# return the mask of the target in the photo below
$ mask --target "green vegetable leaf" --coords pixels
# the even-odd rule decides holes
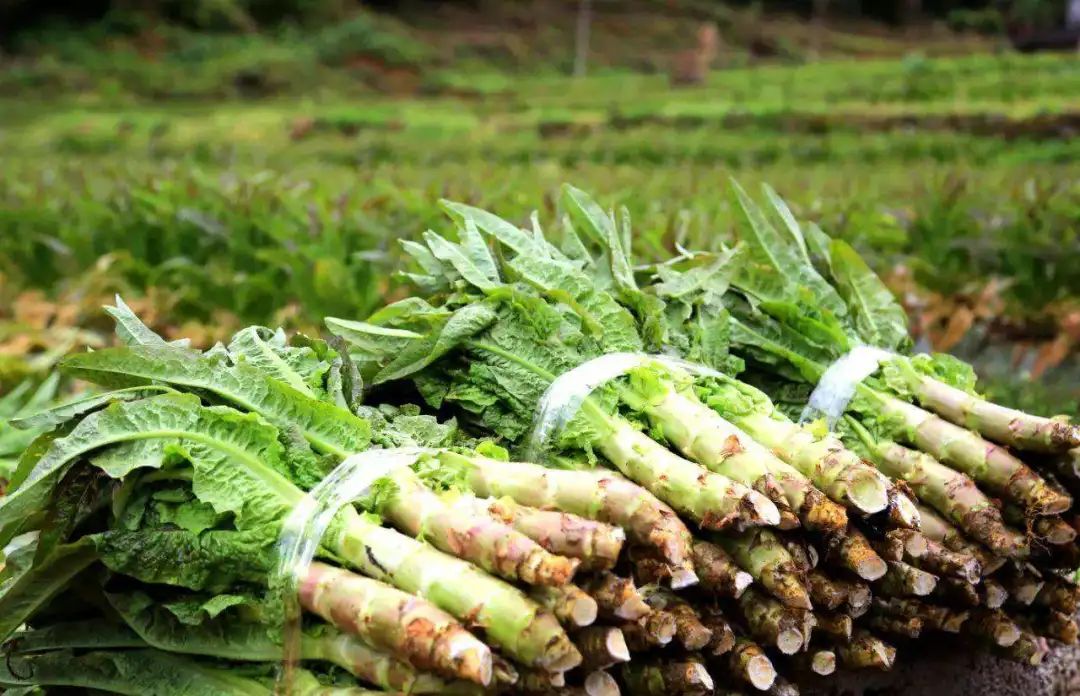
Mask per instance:
[[[144,648],[148,645],[124,624],[100,619],[91,619],[79,621],[69,621],[17,632],[5,647],[12,653],[21,654],[51,650],[68,649]]]
[[[311,348],[287,346],[285,335],[280,329],[276,332],[264,327],[253,326],[244,329],[234,335],[227,348],[234,362],[246,361],[250,365],[261,370],[271,377],[288,385],[308,397],[316,398],[316,389],[322,386],[325,374],[329,366],[319,358]]]
[[[160,382],[213,395],[243,409],[260,413],[272,421],[296,425],[316,448],[343,456],[366,449],[370,440],[370,427],[365,421],[340,408],[307,396],[283,383],[268,377],[259,369],[245,364],[229,365],[222,358],[203,356],[175,348],[139,348],[108,349],[71,356],[60,365],[66,373],[106,385],[127,385]]]
[[[484,291],[493,289],[499,285],[499,279],[494,264],[481,240],[478,249],[475,242],[467,254],[465,245],[458,245],[431,231],[426,231],[424,237],[429,249],[435,257],[453,267],[456,271],[465,281],[479,289]],[[478,265],[475,256],[485,256]]]
[[[779,233],[768,220],[762,211],[737,182],[731,181],[735,199],[736,209],[742,213],[742,229],[745,233],[744,240],[753,257],[765,265],[784,280],[783,296],[775,296],[770,299],[791,301],[805,292],[809,294],[820,308],[840,318],[846,314],[847,309],[842,299],[828,282],[818,274],[810,262],[805,245],[800,245],[790,232],[786,235]],[[803,240],[800,233],[798,240]]]
[[[194,623],[183,622],[171,609],[159,604],[146,594],[138,592],[127,594],[110,593],[106,595],[110,604],[145,644],[168,652],[210,656],[229,660],[276,662],[283,656],[281,643],[270,638],[273,628],[265,624],[246,621],[235,616],[218,616],[219,610],[209,619],[204,618]],[[219,604],[229,604],[237,597],[233,595],[219,595],[209,601]],[[201,614],[206,603],[195,600],[192,604],[199,604]]]
[[[5,559],[5,566],[0,573],[0,641],[4,640],[35,614],[37,610],[58,593],[65,589],[74,578],[97,559],[93,545],[84,539],[75,543],[56,547],[43,562],[35,564],[31,561],[36,554],[36,543],[23,545]]]
[[[831,266],[837,287],[848,306],[857,331],[861,339],[868,344],[894,351],[905,351],[910,342],[906,314],[891,292],[852,247],[842,240],[832,240],[830,247]]]
[[[156,394],[174,391],[167,387],[150,385],[120,389],[91,395],[73,400],[29,415],[16,418],[10,421],[13,426],[23,429],[41,429],[54,427],[104,406],[114,401],[139,399]]]
[[[164,339],[145,325],[123,300],[120,296],[115,295],[116,306],[105,306],[104,309],[116,322],[115,332],[124,344],[131,346],[160,346],[169,345],[181,348],[186,348],[191,344],[188,339],[169,342]]]
[[[237,670],[215,667],[158,650],[95,651],[82,654],[63,650],[35,655],[17,655],[0,662],[0,685],[11,687],[26,686],[75,687],[139,696],[271,696],[270,680],[246,676]]]
[[[217,593],[226,592],[240,583],[264,586],[275,563],[276,526],[267,530],[242,532],[215,530],[197,534],[181,529],[166,529],[114,530],[86,537],[93,543],[102,562],[111,570],[147,583],[171,585],[198,591]]]

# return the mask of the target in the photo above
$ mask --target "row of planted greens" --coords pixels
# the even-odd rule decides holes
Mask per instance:
[[[446,202],[453,231],[407,241],[409,295],[366,316],[327,318],[324,338],[252,326],[205,351],[155,335],[122,301],[109,308],[121,346],[66,357],[50,384],[1,404],[20,434],[5,430],[6,494],[0,502],[0,632],[6,644],[0,684],[18,694],[58,686],[128,694],[412,693],[645,694],[767,693],[788,696],[841,670],[887,670],[925,635],[952,634],[956,653],[989,649],[1004,659],[1037,665],[1056,642],[1077,642],[1075,570],[1080,562],[1072,498],[1080,489],[1080,427],[1008,409],[979,397],[971,367],[945,355],[912,354],[904,310],[850,246],[799,220],[769,188],[760,204],[735,185],[742,241],[729,248],[699,252],[679,246],[661,263],[634,260],[629,214],[607,212],[577,188],[563,188],[560,234],[546,234],[535,218],[524,228],[477,208]],[[76,401],[42,409],[61,377],[95,385]]]

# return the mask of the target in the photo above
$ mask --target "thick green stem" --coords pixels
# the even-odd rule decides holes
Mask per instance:
[[[554,616],[544,611],[519,590],[491,576],[469,563],[442,553],[428,545],[377,525],[361,517],[346,507],[339,516],[337,525],[324,538],[324,545],[365,574],[426,598],[458,619],[472,622],[484,629],[486,637],[523,665],[558,671],[571,668],[580,662],[580,656]]]
[[[929,540],[940,542],[950,549],[968,554],[976,558],[979,562],[984,576],[994,572],[1007,562],[1007,557],[992,553],[984,547],[969,540],[962,532],[932,510],[924,506],[919,506],[920,514],[922,520],[921,533]],[[1026,543],[1022,536],[1007,528],[1009,535],[1027,548]],[[1027,554],[1023,553],[1021,557]]]
[[[1023,510],[1014,505],[1004,505],[1002,509],[1002,515],[1006,522],[1015,527],[1026,530],[1027,534],[1044,543],[1055,545],[1069,544],[1076,540],[1077,536],[1076,530],[1060,516],[1048,516],[1031,518],[1026,515]]]
[[[770,530],[758,528],[736,535],[727,535],[723,537],[715,537],[714,541],[724,548],[740,566],[764,586],[766,590],[786,605],[804,609],[812,609],[810,597],[801,577],[796,563],[779,538]]]
[[[530,538],[550,552],[582,561],[580,569],[584,571],[609,570],[616,564],[627,536],[622,528],[562,511],[544,510],[521,505],[509,499],[483,499],[467,498],[460,502],[476,504],[474,508],[482,511]]]
[[[1037,594],[1034,603],[1035,605],[1049,608],[1071,616],[1076,614],[1080,603],[1080,588],[1073,581],[1053,575],[1048,575],[1044,585]]]
[[[963,621],[956,621],[956,613],[948,608],[927,603],[920,600],[908,598],[874,598],[874,609],[875,613],[906,619],[918,618],[926,628],[940,631],[955,632],[968,616],[968,612],[961,612]]]
[[[664,647],[671,643],[677,632],[677,623],[674,615],[664,610],[654,610],[646,615],[635,620],[621,624],[621,629],[631,652],[646,652],[658,647]]]
[[[1025,538],[1006,527],[999,510],[970,477],[945,466],[928,454],[904,447],[894,442],[866,439],[877,466],[887,475],[904,481],[918,497],[920,501],[932,507],[972,537],[999,555],[1007,557],[1022,557],[1028,551]]]
[[[837,613],[815,612],[815,617],[816,621],[815,628],[819,631],[833,638],[835,642],[846,642],[850,640],[852,636],[854,622],[852,617],[845,613]]]
[[[923,620],[917,617],[911,617],[905,618],[874,614],[870,616],[866,623],[869,628],[879,632],[910,639],[917,639],[921,634],[923,627]]]
[[[938,579],[935,575],[928,573],[906,563],[891,561],[888,564],[888,572],[878,583],[876,587],[883,595],[895,597],[921,597],[929,595],[937,585]]]
[[[975,609],[964,626],[965,633],[1000,647],[1009,647],[1020,639],[1021,631],[1017,624],[1003,612],[999,610]]]
[[[644,402],[642,408],[649,418],[682,453],[710,470],[736,480],[766,495],[783,511],[792,510],[802,524],[812,531],[831,533],[843,528],[846,523],[845,511],[827,499],[806,476],[754,441],[756,434],[744,432],[703,403],[694,395],[669,386],[661,397]]]
[[[529,596],[543,608],[551,613],[565,626],[573,628],[588,626],[595,622],[598,615],[598,606],[596,601],[577,585],[570,584],[559,586],[537,586],[529,589]]]
[[[703,540],[695,539],[693,543],[693,552],[694,566],[702,588],[721,596],[738,599],[753,581],[753,576],[742,570],[725,550],[719,546]]]
[[[926,571],[942,577],[953,577],[974,584],[979,583],[982,575],[981,565],[975,556],[962,552],[954,551],[945,547],[943,543],[928,539],[927,553],[917,559],[912,559],[912,563],[919,568]]]
[[[865,630],[859,629],[854,634],[850,642],[838,645],[836,651],[842,667],[850,669],[867,669],[890,670],[895,661],[897,649]]]
[[[728,655],[726,666],[731,676],[763,692],[771,687],[777,676],[775,667],[762,648],[752,641],[739,637],[736,641],[733,649]]]
[[[583,656],[582,669],[590,671],[600,669],[604,669],[630,660],[630,654],[623,633],[619,628],[606,626],[592,626],[577,633],[574,639],[576,645]]]
[[[839,439],[831,435],[819,438],[809,430],[777,414],[773,416],[754,412],[734,420],[746,432],[808,478],[834,501],[841,503],[863,514],[871,514],[885,510],[889,503],[890,481],[855,453],[845,447]]]
[[[674,617],[676,624],[676,638],[678,642],[685,650],[693,652],[701,649],[708,645],[712,638],[712,632],[704,624],[696,609],[687,601],[673,592],[660,587],[650,586],[642,589],[646,601],[653,609],[666,611]]]
[[[441,453],[440,458],[463,468],[468,486],[478,495],[489,497],[507,497],[520,504],[540,509],[555,509],[622,527],[635,543],[655,548],[662,559],[692,575],[691,554],[691,535],[686,526],[669,506],[641,487],[606,469],[584,470],[553,469],[530,463],[506,462],[479,456],[468,456],[452,453]]]
[[[927,409],[959,426],[973,430],[990,439],[1016,449],[1040,452],[1057,452],[1080,446],[1080,428],[1065,421],[1037,416],[996,404],[951,386],[928,376],[920,375],[913,385],[916,398]]]
[[[807,574],[807,582],[810,594],[815,608],[830,611],[835,611],[848,600],[848,595],[846,586],[836,583],[822,571],[814,569]]]
[[[850,526],[844,535],[830,539],[826,548],[825,557],[828,562],[851,571],[864,580],[874,581],[880,578],[886,573],[887,569],[885,562],[875,551],[867,538],[855,526]]]
[[[1069,496],[1051,486],[1020,460],[1002,447],[985,440],[975,433],[958,426],[901,399],[871,392],[880,404],[881,415],[902,424],[898,428],[898,436],[944,463],[971,476],[976,482],[991,492],[1015,502],[1033,514],[1044,515],[1062,513],[1070,507],[1071,500]]]
[[[583,588],[597,603],[600,615],[610,619],[635,620],[650,613],[650,608],[632,580],[605,571],[587,580]]]
[[[684,658],[653,661],[635,660],[622,666],[622,677],[631,694],[643,696],[705,696],[713,693],[714,682],[704,665],[698,660]]]
[[[430,674],[419,672],[410,665],[386,653],[373,648],[347,634],[327,632],[314,636],[305,637],[302,647],[302,659],[326,661],[339,666],[366,682],[387,690],[412,694],[479,693],[479,688],[462,683],[452,684]]]
[[[804,638],[803,627],[804,623],[803,610],[789,608],[773,599],[750,588],[738,601],[738,607],[751,634],[756,640],[768,646],[774,647],[784,654],[791,655],[802,649]]]
[[[708,655],[716,657],[726,654],[734,648],[736,639],[734,630],[724,615],[718,608],[707,606],[701,610],[702,623],[712,632],[712,637],[704,652]]]
[[[580,561],[551,553],[527,535],[479,510],[457,505],[449,505],[436,494],[424,486],[411,469],[399,469],[390,476],[396,488],[382,511],[389,522],[411,536],[424,538],[442,551],[468,561],[488,572],[508,580],[533,585],[559,586],[570,582]]]
[[[492,656],[489,648],[463,628],[460,623],[447,613],[422,599],[416,598],[380,582],[320,563],[314,563],[299,588],[300,604],[308,611],[320,616],[340,629],[392,654],[400,656],[416,667],[471,681],[485,686],[490,683],[492,674]]]
[[[696,464],[677,455],[653,440],[623,419],[612,418],[610,430],[596,441],[595,446],[623,474],[646,488],[656,496],[705,528],[718,530],[738,527],[780,524],[779,510],[767,497],[730,478],[709,471]]]

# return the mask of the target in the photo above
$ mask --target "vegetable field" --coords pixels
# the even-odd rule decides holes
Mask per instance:
[[[0,101],[0,674],[3,693],[262,694],[810,694],[842,675],[890,671],[928,644],[1033,668],[1062,646],[1078,644],[1080,457],[1080,64],[1075,55],[974,54],[734,65],[678,89],[661,73],[602,66],[582,78],[485,66],[431,71],[407,96],[354,85],[337,52],[380,33],[362,23],[314,35],[234,39],[277,68],[277,88],[252,95],[229,80],[244,52],[217,59],[207,39],[202,73],[179,74],[189,54],[103,63],[74,43],[4,73]],[[395,71],[424,61],[425,44],[398,38],[382,47]]]
[[[96,307],[115,290],[168,320],[164,333],[181,328],[205,346],[250,322],[311,328],[322,315],[372,309],[392,289],[400,252],[395,239],[414,235],[439,218],[435,202],[441,195],[497,209],[520,222],[534,208],[550,219],[557,186],[566,180],[588,185],[607,204],[626,204],[639,222],[635,245],[646,258],[662,257],[678,241],[710,247],[734,234],[725,185],[732,174],[748,185],[766,181],[828,232],[853,242],[921,314],[915,328],[941,349],[982,350],[981,326],[1022,346],[1024,369],[1039,375],[1069,363],[1076,337],[1073,315],[1080,279],[1066,259],[1076,248],[1076,123],[1077,67],[1071,57],[974,56],[961,58],[823,64],[716,72],[706,86],[670,91],[663,76],[596,75],[580,82],[549,78],[476,77],[480,95],[421,99],[307,97],[298,101],[209,104],[11,103],[5,106],[4,165],[0,178],[4,326],[0,339],[5,356],[49,350],[76,326],[102,329]],[[991,351],[992,372],[1008,374],[1009,351]],[[42,325],[43,303],[60,301],[67,310]],[[5,383],[18,382],[19,366],[7,359]],[[1067,393],[1049,395],[1060,410],[1070,406]]]

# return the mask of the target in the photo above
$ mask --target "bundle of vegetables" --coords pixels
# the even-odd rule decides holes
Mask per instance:
[[[251,327],[206,353],[163,342],[120,305],[112,310],[127,346],[76,355],[63,362],[63,372],[111,389],[16,420],[14,425],[45,431],[25,448],[0,507],[0,540],[6,549],[0,585],[0,627],[8,657],[0,676],[4,686],[75,686],[127,693],[271,693],[288,623],[281,591],[288,579],[277,573],[277,543],[284,520],[312,487],[343,458],[371,448],[425,445],[431,453],[379,480],[362,502],[338,511],[319,547],[319,557],[297,580],[303,610],[300,664],[291,679],[294,693],[353,693],[358,683],[407,692],[470,692],[512,684],[532,673],[554,680],[583,662],[582,649],[566,632],[595,622],[602,598],[637,619],[652,613],[629,579],[609,576],[628,535],[642,547],[679,562],[690,557],[689,531],[668,507],[626,479],[598,472],[560,472],[483,456],[460,442],[456,428],[407,408],[375,409],[359,404],[359,376],[347,355],[322,342]],[[578,571],[591,590],[571,582]]]
[[[329,341],[252,327],[204,353],[157,337],[120,302],[111,309],[123,347],[76,354],[60,370],[104,390],[36,413],[20,404],[10,484],[0,503],[0,634],[5,646],[0,685],[17,693],[58,686],[131,694],[342,693],[706,694],[714,691],[795,694],[801,682],[845,668],[889,669],[901,648],[927,632],[958,634],[1026,663],[1042,660],[1050,639],[1075,642],[1078,589],[1063,570],[1079,565],[1068,492],[1077,492],[1075,427],[1002,409],[975,397],[970,369],[946,357],[909,355],[903,314],[851,249],[799,224],[773,195],[774,223],[740,192],[747,242],[718,253],[685,253],[659,265],[632,265],[629,220],[608,215],[582,192],[567,187],[562,203],[569,222],[558,244],[475,208],[449,203],[455,240],[430,232],[405,246],[419,267],[408,276],[417,292],[361,321],[328,318]],[[840,420],[799,418],[811,389],[837,360],[862,343],[890,351],[878,372],[860,383]],[[331,519],[310,564],[282,564],[295,521],[329,486],[351,491],[356,483],[344,471],[368,482]]]
[[[666,263],[635,267],[629,255],[629,221],[607,214],[583,193],[567,187],[562,203],[570,223],[556,246],[538,228],[523,230],[484,211],[449,202],[458,242],[428,231],[423,244],[405,243],[422,270],[409,276],[423,294],[385,307],[363,322],[329,319],[330,330],[345,339],[368,382],[377,388],[407,380],[431,407],[456,414],[469,428],[497,434],[511,447],[526,448],[535,413],[570,382],[585,377],[602,355],[633,353],[676,355],[716,371],[695,375],[668,361],[641,361],[600,386],[577,409],[544,453],[547,464],[564,468],[610,467],[649,489],[689,521],[702,564],[717,550],[750,575],[760,589],[734,590],[697,567],[698,586],[684,588],[673,569],[639,554],[632,570],[642,583],[668,585],[662,607],[674,600],[711,620],[718,606],[725,619],[799,670],[829,669],[825,650],[843,665],[888,667],[896,653],[876,635],[909,641],[925,630],[961,633],[1022,661],[1041,661],[1049,638],[1074,642],[1076,589],[1065,570],[1076,568],[1075,529],[1063,516],[1072,499],[1041,461],[1074,446],[1077,430],[1067,422],[1008,411],[975,397],[971,370],[948,356],[909,356],[903,313],[853,251],[815,231],[819,249],[831,244],[833,273],[826,280],[809,261],[801,267],[783,238],[749,199],[738,193],[751,233],[745,245],[715,253],[683,253]],[[798,420],[811,390],[832,363],[871,338],[891,352],[876,375],[854,387],[855,396],[832,432],[824,419]],[[696,674],[731,668],[684,644],[681,653],[689,663],[649,674],[670,690],[700,691]],[[760,493],[776,507],[779,517],[744,516],[750,506],[744,488]],[[774,195],[771,201],[791,240],[803,239],[788,209]],[[727,493],[702,506],[698,499],[720,475]],[[664,643],[623,628],[633,647],[655,649]],[[982,436],[997,437],[1004,413],[1012,420],[1013,439],[995,444]],[[939,418],[928,394],[951,394],[952,412],[938,403]],[[1040,473],[1019,458],[1033,450],[1039,455]],[[729,602],[701,599],[720,590]],[[960,412],[980,414],[956,425]],[[778,407],[759,386],[776,395]]]

